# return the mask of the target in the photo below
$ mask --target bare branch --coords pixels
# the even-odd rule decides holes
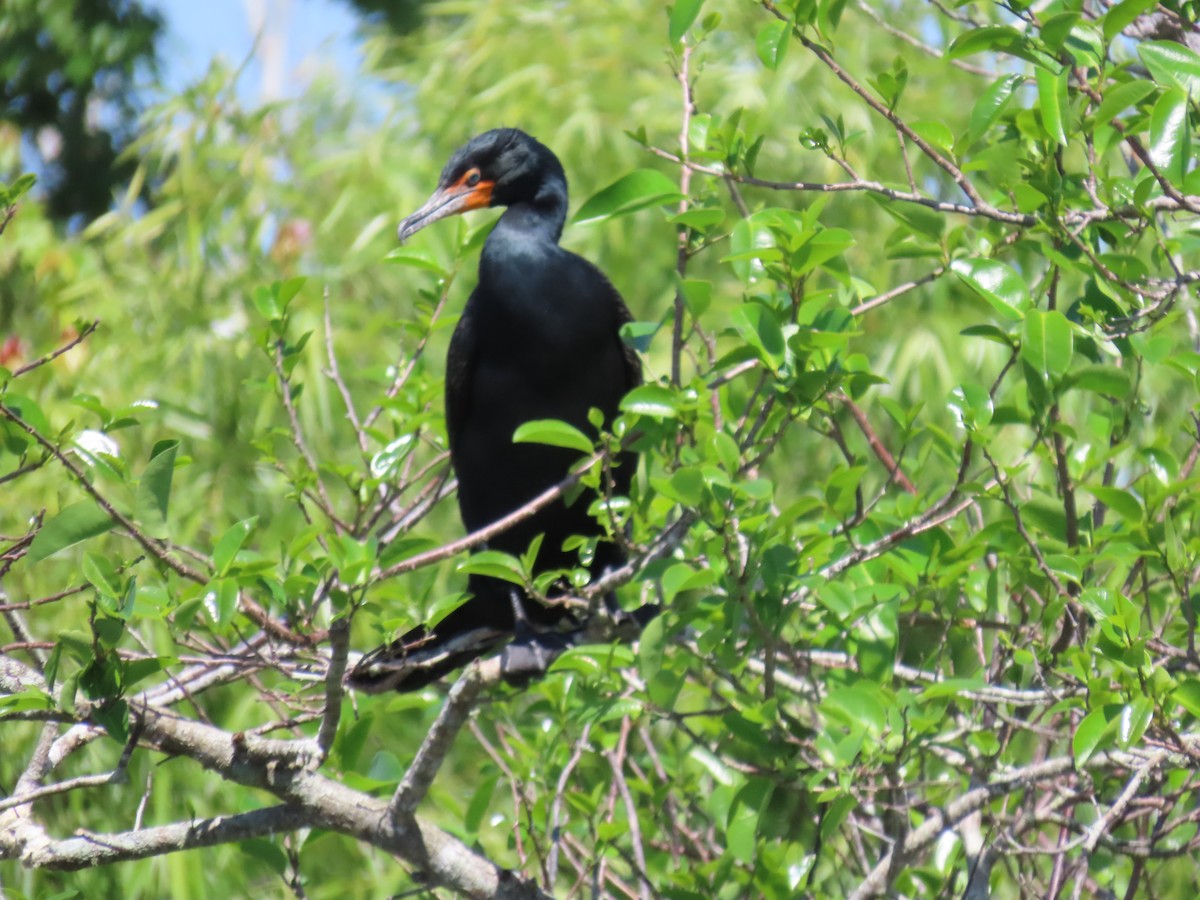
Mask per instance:
[[[104,834],[85,832],[60,840],[51,839],[43,833],[21,847],[21,862],[27,867],[70,871],[119,862],[147,858],[185,850],[218,845],[300,828],[307,825],[308,812],[301,808],[286,803],[249,812],[118,833]],[[0,856],[4,848],[0,843]]]
[[[396,790],[388,806],[388,813],[395,821],[400,822],[410,817],[427,793],[455,738],[469,716],[476,699],[485,687],[498,683],[500,676],[499,658],[477,661],[468,665],[450,690],[439,716],[427,734],[413,761]]]
[[[330,646],[330,657],[325,679],[325,699],[324,710],[316,741],[322,757],[326,757],[331,749],[338,728],[344,691],[343,677],[346,669],[349,649],[350,621],[347,616],[339,616],[332,624],[329,630]]]

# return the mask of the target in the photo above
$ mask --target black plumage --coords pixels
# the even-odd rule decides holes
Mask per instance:
[[[489,205],[507,207],[483,245],[478,281],[452,337],[447,358],[445,408],[451,458],[458,481],[458,502],[465,527],[471,533],[504,517],[563,479],[578,452],[511,440],[518,426],[535,419],[559,419],[596,438],[587,413],[595,407],[611,422],[623,395],[642,380],[638,357],[620,340],[619,329],[632,318],[620,295],[598,267],[558,245],[567,212],[567,182],[561,163],[548,148],[517,129],[498,129],[476,136],[452,155],[430,200],[398,227],[401,241],[440,218]],[[566,615],[562,607],[538,604],[513,585],[487,576],[471,575],[468,588],[473,597],[431,629],[421,626],[364,658],[351,675],[350,684],[364,690],[410,690],[423,686],[513,636],[535,648],[556,646],[550,632]],[[538,535],[544,535],[534,566],[535,573],[579,566],[579,555],[562,544],[573,535],[599,536],[604,531],[588,513],[595,494],[587,490],[569,503],[559,500],[488,541],[487,548],[523,555]],[[619,547],[602,539],[588,567],[594,577],[623,561]],[[612,485],[617,494],[627,493],[637,462],[628,451],[614,461]]]

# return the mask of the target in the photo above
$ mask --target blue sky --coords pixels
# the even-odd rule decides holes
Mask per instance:
[[[250,58],[239,89],[249,101],[294,96],[316,68],[334,66],[344,77],[351,78],[358,68],[359,55],[354,33],[358,20],[347,4],[330,0],[147,0],[146,5],[163,13],[167,33],[159,48],[164,88],[173,93],[200,78],[213,58],[219,56],[236,66]],[[263,41],[256,50],[256,37]]]

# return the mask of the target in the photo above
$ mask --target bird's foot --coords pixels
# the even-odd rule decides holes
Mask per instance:
[[[538,633],[530,631],[516,638],[502,650],[500,659],[503,678],[508,684],[518,687],[524,687],[534,679],[546,673],[553,662],[566,650],[580,642],[574,638],[575,633],[565,633],[552,632]]]
[[[604,643],[615,639],[625,642],[635,640],[647,624],[661,612],[661,607],[651,603],[627,612],[614,605],[605,604],[598,615],[592,617],[586,624],[567,631],[537,631],[525,620],[518,620],[514,640],[504,648],[501,654],[501,671],[506,682],[522,688],[535,678],[545,674],[553,662],[564,652],[572,647],[590,643]]]
[[[348,687],[363,693],[404,692],[416,690],[438,680],[451,671],[485,654],[506,637],[504,630],[489,626],[482,626],[442,637],[420,625],[391,644],[379,648],[365,655],[347,674],[345,680]]]

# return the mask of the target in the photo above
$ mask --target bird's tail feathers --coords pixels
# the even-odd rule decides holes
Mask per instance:
[[[440,679],[450,672],[485,654],[509,638],[511,631],[484,624],[477,627],[459,630],[445,637],[420,625],[392,643],[380,647],[364,656],[347,675],[346,684],[356,690],[365,693],[404,692],[417,690]]]

